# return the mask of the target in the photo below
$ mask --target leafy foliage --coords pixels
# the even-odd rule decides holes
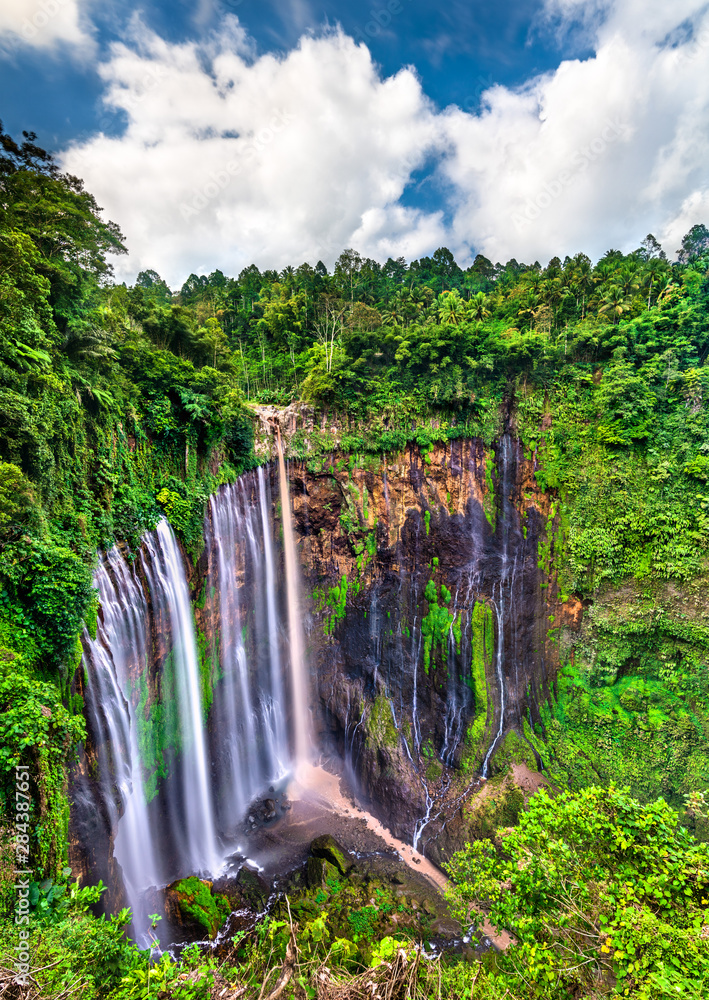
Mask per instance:
[[[576,794],[565,793],[552,800],[544,789],[535,795],[515,828],[503,831],[498,844],[483,839],[455,855],[447,867],[456,883],[450,894],[460,916],[479,925],[484,911],[495,926],[513,933],[516,943],[509,956],[525,981],[537,984],[541,994],[546,983],[553,996],[623,993],[643,998],[702,995],[709,981],[709,846],[697,843],[679,823],[679,816],[662,800],[643,805],[615,786],[605,789],[593,787]]]

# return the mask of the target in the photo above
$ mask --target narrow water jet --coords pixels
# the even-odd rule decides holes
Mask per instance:
[[[505,629],[509,616],[508,606],[512,605],[515,564],[510,581],[509,548],[513,511],[510,495],[512,486],[511,477],[510,442],[510,434],[504,434],[501,439],[501,493],[498,516],[501,541],[500,569],[497,598],[494,604],[497,625],[495,666],[500,702],[498,730],[484,758],[482,769],[482,777],[487,779],[490,760],[504,732],[506,707],[506,693],[504,671],[505,639]]]

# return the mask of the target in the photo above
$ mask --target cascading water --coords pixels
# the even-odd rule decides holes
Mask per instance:
[[[191,873],[218,873],[225,857],[243,842],[243,821],[252,802],[311,759],[312,745],[301,611],[298,593],[298,563],[286,465],[278,438],[278,471],[261,468],[218,490],[210,500],[206,525],[207,547],[194,578],[204,585],[193,613],[182,554],[166,521],[145,538],[134,564],[127,563],[117,550],[106,556],[97,576],[102,608],[97,640],[87,640],[87,708],[96,715],[94,743],[116,847],[132,906],[145,889]],[[417,847],[437,822],[446,792],[432,754],[445,766],[455,766],[478,703],[478,673],[473,677],[473,609],[485,603],[487,628],[495,624],[494,651],[483,668],[495,677],[494,728],[481,768],[485,777],[519,706],[526,661],[517,652],[529,648],[529,627],[516,578],[534,594],[535,541],[526,548],[513,500],[518,452],[508,434],[497,443],[498,491],[496,524],[491,532],[482,504],[485,470],[482,446],[470,446],[471,485],[465,510],[433,515],[432,537],[416,515],[386,534],[392,561],[376,563],[373,590],[361,626],[344,629],[340,640],[358,693],[350,705],[351,683],[346,684],[345,754],[356,774],[367,769],[366,736],[372,698],[386,697],[401,752],[422,778],[424,795],[412,835]],[[442,649],[423,671],[425,592],[432,566],[447,578],[455,597],[449,609],[453,619]],[[391,510],[408,502],[398,481],[384,482],[378,515],[389,512],[389,490],[393,488]],[[443,530],[472,540],[468,552],[445,535],[440,568],[431,558]],[[282,518],[282,548],[272,510],[279,494]],[[328,698],[338,698],[333,672]],[[298,506],[298,527],[308,526]],[[487,726],[494,703],[488,698]],[[317,524],[317,506],[308,515]]]
[[[294,737],[296,766],[307,763],[312,755],[308,707],[308,691],[307,678],[303,648],[303,639],[298,597],[298,570],[289,496],[288,483],[280,437],[278,430],[277,439],[280,491],[284,540],[289,631],[290,639],[290,663],[291,691],[293,703]]]
[[[499,719],[497,732],[485,756],[482,767],[482,777],[487,778],[490,760],[499,741],[504,731],[506,695],[503,670],[505,613],[503,583],[501,582],[498,589],[497,599],[493,605],[496,621],[495,672],[500,700]]]
[[[218,605],[221,624],[221,668],[223,677],[215,693],[214,717],[217,731],[224,734],[224,760],[219,772],[219,791],[217,797],[217,809],[222,828],[233,829],[254,792],[250,782],[256,771],[256,711],[252,694],[241,623],[239,592],[236,582],[239,571],[238,559],[243,557],[243,524],[239,508],[239,492],[237,487],[229,486],[210,499],[211,550],[216,556],[216,565],[210,574],[210,582],[219,595]]]
[[[270,505],[267,501],[265,479],[262,467],[257,471],[259,507],[260,512],[265,576],[265,590],[263,594],[267,611],[271,701],[274,710],[272,725],[274,733],[274,742],[277,749],[272,761],[274,767],[279,754],[284,764],[288,758],[286,733],[284,719],[284,705],[283,674],[280,651],[280,617],[276,602],[276,573],[271,535]],[[251,543],[255,553],[256,539],[252,532]]]
[[[166,610],[170,629],[181,747],[179,756],[180,796],[170,796],[170,807],[173,814],[173,837],[179,842],[181,859],[189,871],[215,873],[221,866],[222,861],[216,838],[211,782],[206,749],[204,702],[192,612],[182,558],[174,535],[167,521],[162,520],[154,534],[146,535],[144,540],[149,556],[145,563],[153,597]]]
[[[501,484],[501,495],[498,513],[501,545],[499,580],[493,606],[496,618],[495,670],[500,701],[498,730],[483,760],[482,777],[487,778],[491,758],[504,732],[506,704],[506,695],[504,671],[505,641],[505,629],[513,596],[516,558],[511,575],[509,554],[512,519],[514,510],[510,495],[512,486],[511,479],[512,468],[510,435],[504,434],[501,440],[500,466],[502,471]]]
[[[232,837],[251,801],[268,786],[283,779],[291,768],[291,752],[288,741],[281,646],[283,613],[280,606],[267,481],[262,469],[221,490],[211,498],[208,531],[210,559],[209,580],[218,598],[218,633],[220,637],[221,678],[215,686],[211,730],[216,769],[216,796],[220,830],[225,837]]]
[[[160,882],[160,870],[154,853],[138,745],[135,709],[129,697],[131,668],[141,670],[145,668],[147,607],[142,588],[116,548],[108,552],[97,568],[95,579],[102,610],[94,640],[85,632],[83,637],[88,703],[103,739],[99,743],[99,766],[104,796],[117,831],[113,852],[122,869],[127,900],[133,910],[133,934],[142,941],[149,925],[141,901],[142,892]],[[115,805],[114,782],[120,797],[120,809]]]

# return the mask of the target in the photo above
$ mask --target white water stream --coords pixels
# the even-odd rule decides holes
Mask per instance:
[[[277,431],[277,441],[280,491],[285,555],[287,603],[290,643],[290,669],[294,738],[294,757],[296,769],[305,764],[312,758],[312,740],[310,734],[308,686],[299,598],[298,568],[290,505],[288,482],[279,431]]]

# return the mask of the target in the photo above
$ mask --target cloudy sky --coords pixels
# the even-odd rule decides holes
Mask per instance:
[[[651,231],[672,255],[692,224],[709,221],[709,1],[693,0],[450,0],[444,7],[429,0],[373,0],[359,5],[333,0],[144,0],[3,0],[0,11],[0,116],[11,135],[31,128],[70,172],[78,174],[125,233],[131,256],[116,261],[117,277],[130,281],[141,268],[154,267],[176,288],[191,271],[235,274],[252,261],[265,269],[321,259],[330,265],[345,246],[380,260],[399,255],[412,259],[447,245],[464,266],[479,251],[494,260],[532,261],[584,251],[596,259],[611,247],[630,251]]]

